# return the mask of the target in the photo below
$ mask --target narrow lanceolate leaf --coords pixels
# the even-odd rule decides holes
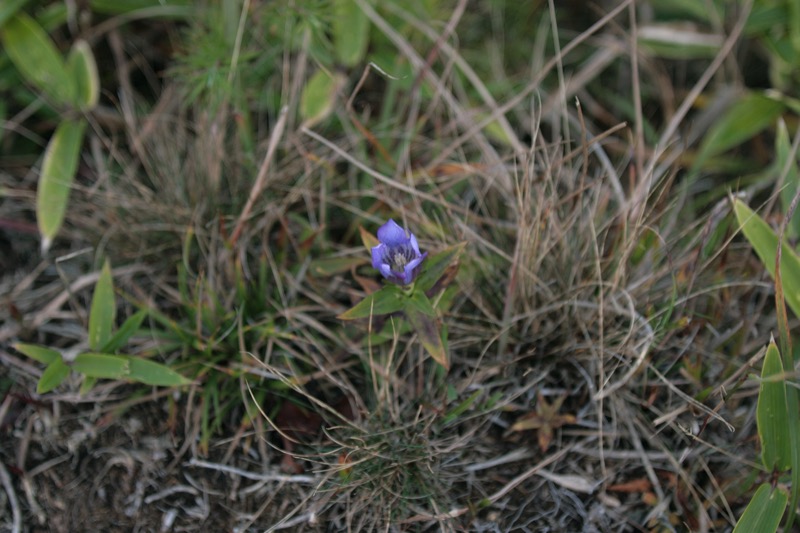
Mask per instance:
[[[709,158],[718,155],[751,138],[768,126],[772,125],[785,108],[783,103],[760,92],[747,92],[735,104],[731,106],[706,134],[697,154],[691,169],[692,175],[699,171]]]
[[[31,358],[44,364],[48,365],[57,360],[62,360],[61,354],[57,351],[46,347],[23,343],[17,343],[13,345],[14,349]]]
[[[777,531],[788,500],[788,496],[785,490],[780,487],[773,488],[768,484],[764,483],[759,487],[734,528],[734,533],[750,533],[754,532],[767,533]]]
[[[449,355],[442,338],[441,330],[438,319],[427,314],[420,309],[417,305],[409,302],[403,311],[417,335],[419,340],[425,349],[432,358],[446,370],[449,369]]]
[[[69,367],[65,364],[60,357],[49,364],[41,376],[37,385],[37,394],[43,394],[52,390],[62,383],[69,373],[70,371]]]
[[[333,0],[333,11],[332,30],[334,46],[337,58],[343,65],[350,67],[354,66],[363,60],[367,47],[369,32],[369,20],[365,14],[358,6],[356,0]]]
[[[75,90],[72,79],[69,75],[64,60],[43,28],[32,18],[23,12],[19,12],[6,22],[2,29],[2,40],[6,52],[16,68],[28,82],[44,93],[57,104],[68,104],[73,102]]]
[[[126,356],[129,364],[129,373],[127,378],[136,381],[149,385],[158,386],[164,386],[168,387],[172,386],[189,385],[191,381],[164,365],[150,360],[132,356]]]
[[[781,204],[784,213],[788,212],[791,203],[800,185],[800,172],[797,165],[797,153],[792,153],[788,130],[785,123],[781,120],[778,124],[775,143],[775,149],[777,166],[776,170],[779,177],[786,170],[785,180],[783,181],[780,194]],[[796,237],[800,236],[800,210],[796,210],[787,228],[790,237]]]
[[[116,306],[111,268],[107,260],[102,269],[94,290],[89,318],[89,324],[88,328],[90,349],[94,351],[101,351],[111,338],[116,316]]]
[[[77,169],[86,123],[82,120],[66,120],[59,125],[49,143],[45,153],[37,192],[36,205],[37,221],[42,239],[42,245],[43,253],[47,251],[53,239],[60,229],[65,215],[70,191]]]
[[[784,370],[779,351],[773,339],[769,344],[763,364],[757,407],[757,424],[761,447],[762,462],[768,471],[785,471],[791,468],[791,457],[789,428],[787,424],[788,414],[787,410],[786,385],[783,375]]]
[[[138,332],[144,320],[148,314],[147,309],[142,309],[128,318],[122,325],[99,350],[104,353],[114,353],[121,349],[128,341],[132,336]]]
[[[762,218],[740,200],[736,199],[734,203],[734,212],[745,236],[751,244],[767,270],[774,278],[778,241],[778,236]],[[781,275],[783,292],[787,303],[797,317],[800,317],[800,257],[784,242],[781,254]]]
[[[417,279],[415,283],[415,288],[422,291],[427,291],[435,285],[444,274],[448,267],[455,263],[465,248],[466,244],[464,242],[451,246],[432,256],[427,258],[423,265],[423,271]]]
[[[128,359],[124,357],[115,355],[98,353],[84,353],[77,356],[71,366],[74,371],[78,372],[90,377],[109,379],[119,379],[126,378],[130,371]]]
[[[347,311],[339,315],[338,318],[344,320],[351,320],[393,313],[402,310],[405,304],[405,300],[401,291],[396,285],[386,285],[381,289],[367,296],[355,306]]]
[[[96,62],[90,47],[86,41],[78,40],[74,44],[67,58],[67,69],[75,87],[74,104],[84,110],[91,110],[98,104],[100,90],[99,77]]]

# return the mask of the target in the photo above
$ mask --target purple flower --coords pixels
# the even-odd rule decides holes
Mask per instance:
[[[379,228],[377,234],[380,245],[371,248],[373,267],[381,272],[386,279],[402,285],[408,285],[415,279],[419,272],[421,264],[428,253],[421,253],[415,236],[409,233],[391,219]]]

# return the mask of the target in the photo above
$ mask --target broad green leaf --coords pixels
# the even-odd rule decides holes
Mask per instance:
[[[148,385],[159,386],[177,386],[190,384],[192,381],[184,377],[166,366],[156,362],[138,357],[132,356],[126,356],[129,364],[129,372],[127,379],[134,380]]]
[[[734,528],[734,533],[768,533],[777,531],[788,500],[788,496],[785,490],[780,487],[773,488],[768,484],[764,483],[759,487]]]
[[[91,110],[98,104],[100,88],[99,77],[96,62],[91,49],[87,42],[82,40],[77,40],[74,44],[67,58],[67,69],[72,79],[75,90],[75,97],[74,104],[84,110]]]
[[[64,60],[45,31],[33,18],[22,12],[18,13],[6,22],[2,29],[3,44],[6,52],[15,66],[27,81],[46,94],[57,104],[68,104],[73,102],[75,90],[72,78],[69,75]]]
[[[52,390],[62,383],[69,373],[70,369],[63,361],[60,357],[47,366],[39,380],[37,387],[37,394],[43,394]]]
[[[458,259],[467,244],[463,242],[458,244],[451,246],[436,254],[427,258],[422,264],[422,272],[417,279],[415,283],[415,289],[425,292],[432,288],[443,275],[448,267]]]
[[[739,199],[734,199],[734,212],[745,236],[751,244],[767,270],[774,279],[775,271],[775,266],[778,238],[776,234],[764,220]],[[786,301],[796,316],[800,317],[800,257],[784,242],[782,250],[781,274]]]
[[[345,66],[352,67],[363,61],[366,52],[369,34],[369,20],[365,14],[358,6],[356,0],[333,0],[332,36],[337,59]]]
[[[60,229],[65,214],[70,191],[77,170],[86,124],[84,120],[66,120],[59,125],[49,143],[45,153],[38,188],[36,202],[37,221],[42,238],[42,249],[46,252],[54,238]]]
[[[54,361],[62,359],[61,353],[53,349],[37,345],[22,343],[13,344],[14,349],[31,358],[44,364],[48,365],[54,362]]]
[[[23,7],[29,0],[4,0],[0,5],[0,27],[1,27]]]
[[[116,316],[116,306],[112,276],[110,265],[106,260],[102,269],[94,290],[89,318],[88,332],[90,349],[94,351],[101,351],[111,338]]]
[[[387,285],[377,291],[368,295],[360,302],[355,306],[344,313],[340,314],[338,318],[344,320],[351,320],[365,318],[372,316],[390,314],[402,310],[405,304],[406,297],[396,285]]]
[[[757,406],[757,424],[761,447],[762,462],[768,471],[787,471],[791,466],[790,434],[788,435],[786,385],[783,376],[784,370],[780,354],[775,342],[771,340],[767,349],[763,364]]]
[[[777,164],[776,170],[779,177],[788,164],[788,172],[781,188],[780,196],[782,208],[784,213],[788,213],[789,207],[795,195],[800,187],[800,175],[797,164],[797,153],[790,161],[791,151],[791,143],[786,125],[781,119],[778,123],[775,145]],[[800,236],[800,208],[795,211],[791,221],[787,228],[790,237],[795,237]]]
[[[128,318],[119,329],[99,350],[104,353],[114,353],[123,347],[133,335],[137,332],[148,313],[146,309],[142,309]]]
[[[119,379],[126,378],[130,372],[129,362],[127,358],[115,355],[98,353],[82,353],[76,357],[71,366],[74,371],[78,372],[90,377],[109,379]]]
[[[301,95],[300,108],[300,115],[306,127],[310,127],[318,123],[328,116],[332,110],[337,99],[337,90],[343,83],[343,76],[337,73],[330,73],[323,70],[318,70],[309,80],[303,90]]]
[[[404,310],[405,314],[423,346],[433,359],[446,370],[449,369],[449,355],[443,341],[440,327],[437,318],[429,316],[424,313],[414,304],[408,304]]]
[[[752,91],[746,93],[726,111],[724,115],[711,127],[705,136],[691,168],[690,174],[700,171],[708,159],[722,153],[752,137],[773,123],[785,108],[783,103],[762,93]]]

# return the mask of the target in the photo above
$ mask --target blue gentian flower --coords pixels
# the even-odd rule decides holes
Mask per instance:
[[[397,224],[394,220],[391,219],[377,230],[377,236],[380,244],[371,249],[373,266],[388,280],[403,285],[409,285],[419,273],[422,261],[427,257],[427,252],[421,254],[416,237]]]

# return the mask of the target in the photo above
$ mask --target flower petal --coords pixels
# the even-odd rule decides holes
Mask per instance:
[[[414,234],[410,234],[410,243],[415,253],[415,257],[419,257],[421,253],[418,244],[417,240]]]
[[[389,219],[389,221],[379,228],[377,232],[377,236],[380,242],[391,247],[407,243],[409,240],[405,230],[392,219]]]
[[[384,258],[387,246],[382,243],[377,246],[371,248],[372,256],[372,264],[373,268],[380,270],[385,261]]]

